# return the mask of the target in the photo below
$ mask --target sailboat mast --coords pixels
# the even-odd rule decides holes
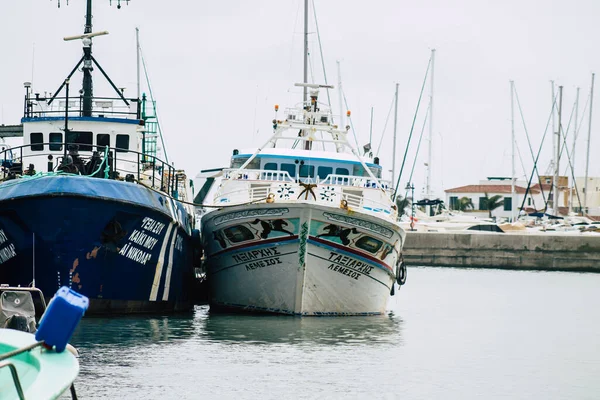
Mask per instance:
[[[304,11],[304,68],[303,83],[308,83],[308,0],[305,0]],[[307,87],[304,85],[303,92],[303,101],[305,105],[308,99],[307,91]]]
[[[590,107],[589,112],[588,135],[587,145],[586,168],[585,173],[584,196],[584,208],[586,214],[588,211],[587,207],[588,189],[588,177],[589,167],[590,145],[591,133],[592,119],[594,84],[595,73],[592,73],[591,89],[590,94]]]
[[[571,172],[572,170],[571,179],[570,191],[569,208],[569,214],[573,213],[573,193],[575,184],[574,180],[575,174],[575,161],[576,141],[578,134],[578,117],[579,99],[580,89],[578,86],[576,90],[575,115],[574,124],[573,145],[571,155]]]
[[[426,190],[426,196],[427,198],[431,197],[431,174],[432,152],[433,125],[433,117],[434,81],[434,69],[435,53],[435,49],[431,49],[431,82],[430,93],[429,116],[429,123],[428,158],[427,167]]]
[[[559,182],[560,152],[560,146],[556,146],[556,160],[554,176],[554,185],[553,192],[554,190],[553,201],[554,215],[557,216],[559,215]],[[563,86],[559,86],[559,93],[558,116],[558,128],[556,133],[557,137],[557,143],[560,143],[560,139],[562,123],[562,98]]]
[[[93,87],[92,76],[93,67],[92,66],[92,38],[83,38],[83,47],[84,55],[82,71],[83,69],[83,116],[92,116]],[[86,18],[86,22],[84,30],[84,34],[92,33],[92,0],[87,0]]]
[[[554,157],[556,153],[556,141],[555,137],[556,133],[556,120],[555,116],[556,111],[555,90],[555,85],[553,80],[550,81],[551,85],[552,106],[551,111],[552,109],[552,136],[553,144],[552,157],[553,157],[550,162],[550,166],[549,169],[553,167],[555,162]]]
[[[400,84],[396,83],[395,94],[395,102],[394,125],[393,144],[392,167],[392,181],[393,185],[396,181],[395,179],[396,163],[396,147],[397,147],[396,143],[397,137],[397,123],[398,101],[398,91],[399,85]]]
[[[515,205],[518,203],[515,200],[515,174],[516,176],[515,167],[515,141],[514,118],[514,81],[510,80],[511,100],[511,163],[512,167],[511,178],[511,218],[512,222],[515,222],[515,210],[516,212]]]

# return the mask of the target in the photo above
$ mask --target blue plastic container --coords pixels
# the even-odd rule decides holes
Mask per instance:
[[[65,349],[74,332],[76,327],[90,304],[88,298],[66,287],[62,287],[57,292],[43,315],[38,329],[35,335],[36,340],[45,342],[45,344],[51,347],[55,347],[55,350],[60,353]]]

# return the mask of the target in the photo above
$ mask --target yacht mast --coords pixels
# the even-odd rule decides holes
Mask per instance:
[[[556,146],[556,159],[554,176],[553,183],[553,201],[554,215],[557,216],[559,215],[559,177],[560,155],[560,146]],[[562,122],[562,96],[563,86],[559,86],[559,90],[558,119],[558,129],[556,133],[557,137],[556,143],[560,143],[561,126]]]
[[[587,206],[588,190],[588,177],[589,167],[590,145],[592,120],[593,92],[594,94],[594,78],[596,74],[592,73],[591,89],[590,94],[590,107],[589,112],[588,135],[587,145],[586,168],[585,173],[584,196],[584,208],[586,215],[588,212]]]
[[[578,117],[579,99],[580,89],[581,88],[577,87],[576,92],[575,113],[574,128],[573,141],[573,145],[571,155],[571,178],[569,206],[569,216],[573,211],[573,194],[575,183],[574,181],[575,177],[575,161],[576,141],[578,134]]]
[[[430,93],[429,116],[429,127],[428,160],[427,167],[426,190],[426,198],[431,197],[431,173],[432,151],[433,125],[433,109],[434,89],[434,69],[435,53],[435,49],[431,49],[431,82]]]
[[[515,222],[515,205],[518,203],[515,200],[515,143],[514,117],[514,81],[510,80],[511,100],[511,162],[512,166],[511,179],[511,222]]]
[[[400,84],[396,83],[395,94],[395,102],[394,125],[393,144],[392,167],[392,185],[396,182],[395,178],[396,164],[396,150],[397,144],[396,146],[397,134],[397,123],[398,101],[398,89],[399,85]]]
[[[304,68],[303,83],[308,83],[308,0],[305,0],[304,11]],[[303,89],[303,101],[306,107],[306,103],[308,99],[307,93],[308,88],[305,86]]]

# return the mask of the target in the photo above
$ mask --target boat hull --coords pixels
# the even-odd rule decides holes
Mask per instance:
[[[91,178],[67,177],[48,177],[38,182],[24,180],[7,187],[8,182],[0,186],[0,283],[28,286],[34,283],[47,295],[54,293],[62,286],[67,286],[88,297],[91,302],[87,314],[130,313],[182,311],[191,309],[190,290],[193,278],[191,233],[175,203],[137,184]]]
[[[211,212],[203,217],[202,227],[208,277],[210,305],[215,309],[231,309],[299,315],[360,315],[381,314],[385,311],[395,277],[395,269],[404,239],[404,232],[392,223],[369,215],[351,212],[347,210],[305,203],[287,204],[260,204]]]

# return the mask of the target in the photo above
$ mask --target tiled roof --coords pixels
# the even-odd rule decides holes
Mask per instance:
[[[445,190],[446,193],[473,193],[506,194],[511,194],[511,185],[468,185],[464,186]],[[520,186],[515,186],[515,192],[519,194],[524,194],[526,191],[526,189]],[[529,192],[533,194],[539,193],[539,190],[531,188]]]

